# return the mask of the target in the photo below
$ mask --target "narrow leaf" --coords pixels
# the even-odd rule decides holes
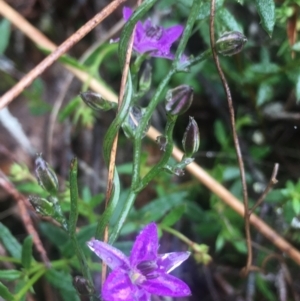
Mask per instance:
[[[185,211],[186,206],[184,204],[179,206],[178,206],[171,210],[164,218],[161,223],[162,223],[163,226],[167,226],[170,227],[174,225],[181,217]]]
[[[70,182],[70,205],[69,226],[69,234],[71,237],[75,236],[77,220],[78,218],[78,197],[77,176],[77,167],[78,163],[76,158],[75,158],[71,161],[70,170],[69,180]]]
[[[62,300],[67,301],[80,301],[80,300],[76,291],[74,287],[73,288],[72,280],[71,276],[67,273],[62,271],[58,271],[53,269],[49,269],[45,275],[48,281],[59,291],[62,298]]]
[[[22,265],[23,265],[25,269],[29,269],[31,264],[32,256],[32,243],[33,245],[32,237],[30,236],[28,236],[24,241],[22,249]]]
[[[6,286],[0,282],[0,295],[4,300],[9,301],[14,301],[16,300],[15,297],[11,294]]]
[[[0,224],[0,239],[5,247],[14,258],[21,259],[21,249],[22,249],[21,245],[15,238],[11,233],[10,230],[1,223]]]
[[[0,44],[0,54],[3,54],[5,51],[8,45],[10,36],[10,23],[7,19],[3,19],[0,23],[0,37],[1,35]]]
[[[10,281],[15,280],[20,278],[22,274],[23,273],[17,270],[0,270],[0,279],[5,280],[6,280]]]
[[[269,35],[271,38],[275,22],[275,7],[274,0],[255,0],[256,6],[259,14],[261,18],[262,25],[263,27]]]

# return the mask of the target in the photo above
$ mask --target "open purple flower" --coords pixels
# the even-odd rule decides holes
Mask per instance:
[[[103,242],[93,239],[87,243],[90,249],[106,263],[112,270],[105,282],[102,289],[102,298],[106,301],[150,301],[151,294],[163,296],[181,297],[190,295],[192,293],[186,283],[179,279],[168,274],[189,257],[190,252],[176,252],[161,254],[157,253],[159,245],[158,242],[157,227],[155,223],[150,223],[139,234],[134,244],[129,258],[124,255],[121,251]]]
[[[176,25],[168,28],[164,28],[160,26],[153,25],[150,19],[148,19],[143,23],[139,21],[137,22],[133,47],[135,51],[142,54],[147,53],[151,56],[156,57],[160,57],[170,59],[174,59],[174,55],[169,51],[172,45],[181,35],[184,27],[180,25]],[[123,7],[123,16],[126,22],[128,21],[132,14],[132,10],[128,7]]]

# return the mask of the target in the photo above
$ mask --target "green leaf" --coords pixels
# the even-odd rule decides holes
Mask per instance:
[[[299,105],[300,101],[300,73],[297,78],[296,85],[296,93],[295,91],[296,97],[296,101]]]
[[[11,281],[11,280],[15,280],[21,278],[22,274],[22,272],[17,270],[0,270],[0,279]]]
[[[225,31],[237,31],[243,33],[243,31],[242,27],[236,20],[232,14],[227,9],[223,8],[218,11],[217,16],[220,20],[222,25],[225,29]]]
[[[273,93],[272,86],[265,82],[263,82],[259,87],[257,95],[257,99],[256,102],[257,106],[260,106],[272,99]]]
[[[152,201],[152,202],[146,205],[140,209],[137,213],[137,218],[138,218],[144,222],[142,223],[148,223],[152,221],[156,221],[163,217],[164,215],[174,207],[179,205],[183,203],[185,200],[187,196],[187,192],[182,191],[184,192],[178,192],[167,195]]]
[[[3,19],[0,23],[0,37],[1,35],[0,44],[0,54],[3,54],[5,51],[9,43],[10,33],[10,23],[7,19]]]
[[[0,224],[0,238],[3,244],[8,251],[14,258],[21,259],[21,249],[22,249],[21,245],[15,238],[11,233],[7,227],[5,227],[1,222]]]
[[[292,200],[293,209],[295,213],[295,215],[298,215],[300,212],[300,203],[299,199],[294,197]]]
[[[274,0],[255,0],[256,6],[259,14],[261,18],[262,25],[263,27],[269,35],[271,38],[275,22],[275,7]]]
[[[0,296],[6,301],[14,301],[16,300],[14,296],[11,294],[6,286],[0,282]]]
[[[47,280],[53,285],[53,287],[57,288],[60,293],[61,296],[64,301],[80,301],[80,300],[76,291],[72,283],[72,278],[69,273],[67,273],[63,271],[59,271],[52,269],[51,269],[47,271],[45,275]]]
[[[143,18],[143,17],[147,12],[155,3],[158,0],[145,0],[137,9],[133,14],[129,20],[125,25],[120,37],[119,46],[119,56],[121,68],[123,68],[123,67],[125,63],[126,54],[130,37],[133,31],[135,25],[139,20]]]
[[[22,252],[22,264],[26,270],[27,269],[30,268],[32,257],[32,245],[33,243],[32,238],[31,236],[27,236],[23,243]]]
[[[201,1],[201,6],[199,11],[198,20],[202,20],[210,16],[210,8],[211,4],[210,1]],[[224,1],[225,0],[216,0],[215,9],[217,11],[223,5]]]
[[[224,148],[226,148],[228,145],[228,135],[225,130],[224,126],[221,121],[217,120],[215,123],[214,127],[214,131],[216,138],[221,146]]]
[[[186,207],[186,205],[184,204],[182,205],[180,205],[171,210],[164,218],[161,223],[165,226],[171,227],[172,226],[179,220],[185,211]]]

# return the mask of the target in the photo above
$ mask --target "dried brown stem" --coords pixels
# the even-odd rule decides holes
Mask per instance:
[[[32,235],[33,242],[42,259],[46,266],[50,267],[50,263],[45,249],[44,248],[37,232],[34,227],[26,206],[27,199],[15,189],[15,188],[12,184],[6,177],[2,171],[0,171],[0,186],[10,195],[11,195],[14,200],[16,200],[18,206],[20,211],[20,216],[28,234]]]
[[[125,93],[127,79],[129,70],[130,62],[134,40],[135,28],[134,28],[129,41],[128,48],[126,52],[125,64],[123,68],[122,76],[121,80],[120,91],[118,101],[118,111],[121,107],[122,103]],[[109,167],[108,171],[107,186],[105,204],[106,209],[109,201],[111,197],[113,186],[113,181],[115,166],[115,162],[117,150],[118,137],[119,133],[118,131],[114,139],[110,155]],[[102,265],[102,286],[106,278],[107,267],[104,262]],[[108,225],[105,226],[103,241],[106,242],[108,241]]]
[[[101,12],[97,14],[70,37],[58,47],[39,64],[32,70],[27,74],[12,88],[3,95],[0,99],[0,109],[7,105],[15,98],[28,86],[32,83],[34,79],[40,75],[61,56],[67,52],[71,48],[79,41],[88,33],[100,23],[118,7],[122,3],[127,0],[115,0],[105,7]],[[3,15],[3,8],[6,7],[6,10],[11,8],[1,0],[0,3],[0,10]]]
[[[214,27],[215,5],[215,0],[211,0],[210,23],[210,39],[213,56],[216,66],[224,88],[226,94],[230,116],[234,144],[238,161],[243,191],[243,200],[245,208],[245,212],[244,216],[245,226],[246,239],[248,254],[245,272],[246,276],[252,263],[252,251],[251,240],[250,225],[248,211],[249,206],[248,201],[248,195],[244,164],[238,137],[235,126],[235,115],[234,111],[232,98],[230,90],[226,78],[220,65],[219,59],[215,47]]]
[[[269,192],[278,181],[277,179],[276,179],[279,167],[279,165],[277,162],[274,166],[271,178],[266,188],[259,199],[257,201],[252,208],[249,209],[249,213],[248,214],[249,216],[254,212],[257,207],[259,207],[266,197]]]
[[[228,190],[212,177],[202,168],[197,164],[193,162],[187,166],[186,170],[192,174],[195,178],[209,189],[225,203],[241,216],[244,216],[245,212],[244,205],[232,194]],[[295,248],[262,220],[257,215],[253,214],[250,217],[250,222],[253,226],[282,252],[285,253],[298,264],[300,265],[300,252]],[[13,24],[32,40],[39,45],[48,48],[49,45],[55,45],[50,41],[16,12],[9,7],[9,12],[14,12],[9,15],[8,11],[3,9],[4,5],[4,1],[0,0],[0,13],[10,20]],[[107,90],[106,86],[93,79],[92,78],[89,82],[91,89],[103,95],[104,98],[111,101],[117,102],[117,95]],[[89,80],[89,74],[75,68],[67,68],[72,72],[80,79],[83,81]],[[157,136],[163,135],[152,126],[146,134],[151,140],[155,141]],[[177,161],[181,161],[183,154],[184,153],[175,146],[173,149],[173,156]]]

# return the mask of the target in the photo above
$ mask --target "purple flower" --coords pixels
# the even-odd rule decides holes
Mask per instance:
[[[164,28],[160,26],[153,25],[150,19],[148,19],[143,23],[138,20],[136,27],[134,43],[133,47],[135,51],[142,54],[147,53],[151,56],[156,57],[160,57],[170,59],[174,59],[174,55],[169,51],[172,45],[181,35],[184,27],[180,25],[176,25],[168,28]],[[126,22],[129,20],[132,14],[132,10],[128,7],[123,7],[123,16]]]
[[[151,294],[163,296],[181,297],[190,295],[191,292],[188,286],[181,280],[168,274],[189,257],[190,252],[175,252],[162,254],[158,254],[157,251],[159,246],[158,242],[157,227],[155,223],[150,223],[138,235],[133,247],[129,258],[124,255],[121,251],[103,242],[93,239],[87,243],[90,249],[108,265],[112,270],[105,282],[102,289],[102,298],[106,301],[150,301]]]

